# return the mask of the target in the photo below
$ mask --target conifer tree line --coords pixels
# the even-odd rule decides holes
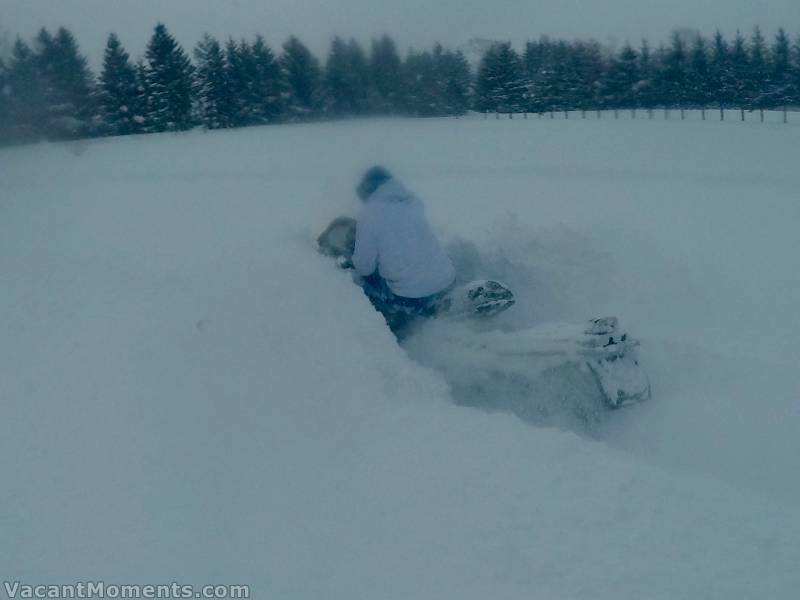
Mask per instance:
[[[157,24],[141,58],[134,61],[115,34],[109,35],[99,76],[92,73],[73,35],[63,27],[52,33],[43,28],[30,43],[17,38],[7,59],[0,59],[0,143],[184,130],[199,126],[214,129],[272,123],[371,115],[436,116],[461,115],[469,110],[506,112],[604,109],[733,107],[750,109],[800,106],[800,38],[792,41],[784,30],[768,41],[757,27],[747,39],[740,33],[728,40],[719,32],[711,38],[676,31],[669,43],[653,49],[647,42],[613,51],[594,41],[541,40],[528,42],[520,53],[510,43],[496,42],[485,49],[474,73],[465,55],[438,45],[427,51],[411,51],[403,58],[389,35],[373,40],[367,51],[357,41],[335,38],[323,64],[297,37],[291,37],[279,48],[273,48],[262,38],[220,41],[206,34],[190,53],[184,50],[163,24]]]
[[[697,33],[675,31],[668,44],[653,49],[645,39],[638,48],[626,43],[619,51],[608,51],[596,42],[552,40],[545,38],[527,43],[522,53],[517,53],[510,43],[493,44],[483,56],[478,69],[474,99],[475,108],[482,111],[517,112],[538,112],[605,109],[708,108],[774,109],[800,106],[800,37],[793,42],[782,28],[769,42],[757,26],[747,40],[740,32],[729,41],[718,31],[710,40]]]

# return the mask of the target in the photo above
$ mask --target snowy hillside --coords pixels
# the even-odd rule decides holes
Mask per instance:
[[[101,580],[111,583],[249,583],[253,598],[615,598],[796,598],[800,587],[800,386],[798,242],[800,173],[795,165],[800,127],[774,124],[459,119],[366,121],[140,137],[0,150],[0,475],[0,557],[3,579],[33,584]],[[357,210],[352,186],[364,168],[376,162],[389,166],[427,201],[429,215],[458,261],[503,277],[521,300],[499,323],[508,328],[617,313],[639,338],[653,388],[653,402],[614,415],[594,433],[528,426],[513,416],[456,406],[444,374],[410,359],[347,275],[314,251],[313,237],[332,217]]]

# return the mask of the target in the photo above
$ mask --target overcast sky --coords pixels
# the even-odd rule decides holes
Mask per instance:
[[[457,48],[474,37],[509,40],[519,45],[544,33],[556,37],[592,37],[607,43],[636,42],[643,36],[656,43],[666,39],[673,28],[692,27],[711,34],[718,27],[728,34],[739,28],[748,32],[758,23],[770,35],[781,25],[794,35],[800,33],[800,0],[495,0],[305,0],[0,0],[0,32],[31,38],[39,27],[68,26],[76,35],[83,50],[97,67],[108,32],[116,31],[133,56],[140,55],[155,23],[162,20],[184,45],[191,47],[205,30],[221,38],[264,34],[271,45],[279,46],[289,34],[296,34],[322,57],[335,33],[367,43],[372,36],[390,32],[401,48],[430,46],[435,41]]]

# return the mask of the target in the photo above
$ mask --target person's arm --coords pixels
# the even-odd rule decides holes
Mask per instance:
[[[377,240],[370,222],[369,218],[360,218],[356,227],[356,232],[355,249],[352,258],[352,262],[357,274],[363,277],[367,277],[373,274],[377,268],[378,250]]]

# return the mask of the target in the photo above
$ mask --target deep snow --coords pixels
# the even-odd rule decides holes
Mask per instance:
[[[794,156],[800,128],[775,124],[460,119],[365,121],[41,145],[0,151],[0,391],[4,415],[0,423],[0,561],[4,577],[33,583],[100,579],[122,583],[249,583],[255,597],[325,598],[558,598],[795,597],[800,583],[800,423],[796,304],[800,175]],[[352,189],[362,169],[375,161],[388,165],[428,202],[429,214],[464,270],[487,271],[513,285],[521,301],[496,324],[508,328],[616,313],[643,342],[641,354],[653,382],[654,400],[605,422],[597,439],[454,405],[444,376],[409,359],[349,278],[313,250],[313,237],[332,217],[357,209]]]

